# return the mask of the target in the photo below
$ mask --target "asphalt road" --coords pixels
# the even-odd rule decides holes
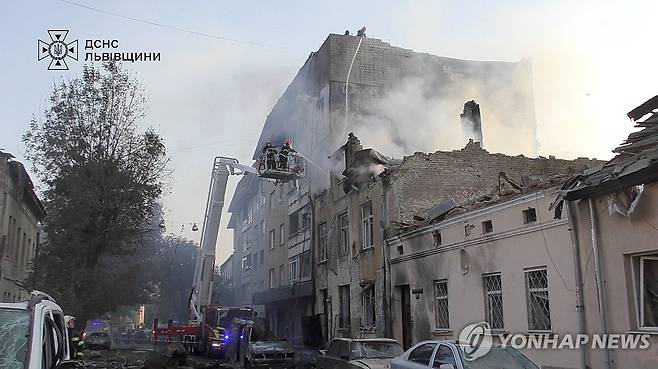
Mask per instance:
[[[210,359],[192,356],[187,358],[187,366],[167,366],[169,358],[161,349],[155,349],[150,345],[144,345],[138,348],[132,347],[123,347],[115,345],[112,350],[89,350],[85,351],[85,357],[83,361],[86,369],[140,369],[145,367],[149,369],[189,368],[194,369],[230,369],[230,367],[214,359]]]

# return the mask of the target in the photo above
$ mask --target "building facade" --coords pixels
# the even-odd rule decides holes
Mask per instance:
[[[460,150],[435,152],[429,154],[419,153],[401,160],[391,160],[371,149],[363,149],[357,137],[350,135],[347,143],[341,147],[345,170],[342,176],[332,176],[331,187],[316,197],[315,236],[317,269],[315,275],[315,311],[323,314],[327,337],[395,337],[405,342],[406,347],[422,338],[430,338],[431,329],[425,329],[422,321],[417,336],[407,332],[402,340],[399,324],[399,296],[411,293],[399,290],[413,285],[396,276],[400,274],[412,277],[418,271],[420,279],[427,272],[438,271],[436,263],[430,262],[427,268],[421,267],[415,258],[397,269],[397,274],[386,269],[391,261],[396,260],[404,248],[391,247],[389,244],[398,242],[397,234],[404,234],[421,222],[431,221],[437,217],[436,210],[447,200],[456,206],[491,190],[491,184],[505,182],[510,188],[536,185],[537,177],[575,174],[598,162],[587,159],[565,160],[550,158],[532,158],[489,153],[473,141]],[[430,242],[428,248],[435,249]]]
[[[462,125],[459,118],[464,100],[477,99],[482,105],[483,127],[487,122],[506,127],[508,138],[517,135],[524,146],[518,148],[520,152],[535,154],[535,125],[530,63],[469,61],[440,57],[392,46],[378,39],[331,34],[317,51],[311,54],[268,115],[252,159],[258,159],[265,144],[281,145],[285,140],[291,140],[296,151],[307,160],[305,176],[302,180],[276,185],[248,175],[239,183],[229,209],[231,216],[230,228],[234,230],[234,277],[237,303],[262,307],[276,334],[294,338],[301,334],[301,317],[318,314],[313,276],[317,275],[313,243],[317,238],[314,217],[317,210],[312,197],[332,186],[330,173],[334,170],[335,160],[329,158],[349,131],[369,133],[375,126],[391,131],[395,125],[419,124],[429,131],[434,131],[436,119],[419,120],[394,114],[379,108],[401,90],[411,86],[415,95],[429,97],[428,101],[420,103],[434,106],[454,118],[444,127],[465,143],[470,136],[462,137]],[[373,223],[373,242],[372,271],[381,269],[381,246],[381,234],[377,234]],[[414,152],[416,137],[401,136],[397,141],[400,149],[406,153]],[[509,109],[516,113],[504,122],[493,123]],[[369,285],[376,277],[368,275],[361,282]],[[506,147],[491,139],[491,148]],[[378,205],[373,203],[372,215],[380,213]],[[377,328],[368,327],[368,334],[376,334]],[[357,325],[350,323],[351,328],[358,330]]]
[[[36,194],[31,180],[25,169],[21,163],[13,160],[11,154],[0,152],[0,254],[2,258],[0,262],[0,293],[3,302],[14,302],[24,299],[29,292],[22,287],[22,283],[27,277],[32,267],[32,261],[37,252],[40,240],[43,237],[39,222],[44,218],[45,214],[44,208]]]
[[[603,350],[586,348],[581,352],[582,364],[578,367],[605,368],[655,368],[658,361],[658,225],[658,95],[627,114],[642,129],[629,135],[628,139],[620,146],[612,151],[618,155],[596,171],[589,171],[565,188],[567,207],[571,210],[578,254],[580,300],[583,307],[580,311],[580,319],[576,329],[584,334],[602,333],[615,334],[648,335],[649,347],[643,350],[635,349],[617,349]]]
[[[571,240],[567,218],[554,219],[554,213],[548,210],[558,191],[554,189],[516,195],[487,206],[449,216],[442,220],[401,234],[389,240],[392,335],[407,347],[413,343],[430,339],[458,340],[461,329],[472,323],[487,322],[491,328],[495,340],[500,342],[500,335],[515,333],[540,337],[545,334],[557,334],[574,333],[576,301],[572,291],[575,287]],[[538,364],[558,368],[576,368],[579,353],[575,350],[562,350],[558,356],[549,350],[524,350]]]

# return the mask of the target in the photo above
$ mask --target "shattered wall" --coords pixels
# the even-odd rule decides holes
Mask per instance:
[[[411,222],[413,215],[418,215],[438,202],[452,198],[458,202],[476,195],[498,181],[498,175],[501,171],[518,181],[524,176],[552,175],[570,173],[578,173],[586,168],[601,164],[601,162],[584,158],[569,160],[550,158],[531,158],[520,155],[514,156],[488,152],[475,143],[469,143],[462,150],[448,151],[439,151],[427,154],[418,152],[411,156],[405,157],[401,165],[383,173],[384,180],[391,197],[389,205],[390,222]]]

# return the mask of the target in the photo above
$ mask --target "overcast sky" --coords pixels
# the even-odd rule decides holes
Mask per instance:
[[[183,32],[91,10],[59,0],[38,1],[4,2],[0,7],[0,86],[0,147],[24,162],[24,147],[20,139],[33,115],[40,115],[47,106],[46,100],[54,82],[79,76],[84,61],[84,39],[117,39],[120,52],[160,52],[162,61],[126,64],[144,84],[149,96],[149,115],[140,125],[155,128],[166,140],[174,173],[164,202],[169,231],[178,233],[182,223],[202,221],[212,159],[215,155],[232,156],[248,162],[267,114],[311,52],[317,50],[327,35],[367,26],[369,37],[379,38],[394,45],[443,56],[468,59],[516,61],[524,57],[533,58],[535,101],[541,155],[568,158],[584,156],[608,159],[612,148],[621,142],[633,128],[624,113],[658,93],[657,53],[654,41],[658,1],[578,1],[508,1],[327,1],[108,1],[73,0],[79,4],[172,27],[243,41],[235,42]],[[47,60],[37,61],[37,39],[48,40],[47,29],[70,29],[68,40],[80,39],[80,61],[69,61],[69,72],[47,71]],[[222,229],[218,257],[220,262],[232,253],[232,234]],[[199,234],[188,229],[183,236],[198,240]],[[229,200],[238,179],[231,179]]]

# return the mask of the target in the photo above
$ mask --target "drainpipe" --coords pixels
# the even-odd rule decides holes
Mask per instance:
[[[7,231],[4,235],[4,225],[7,208],[8,194],[6,180],[4,176],[4,173],[0,173],[1,178],[0,179],[0,185],[2,186],[3,192],[2,212],[0,214],[0,290],[2,289],[3,281],[3,274],[2,265],[4,262],[6,246],[9,241],[8,236],[11,225],[12,224],[8,224]]]
[[[383,280],[383,307],[384,333],[385,337],[392,337],[392,331],[391,327],[392,321],[390,308],[391,304],[390,295],[391,297],[390,286],[390,271],[388,238],[389,234],[388,229],[389,223],[388,214],[387,193],[383,182],[379,182],[382,192],[382,240],[383,256],[382,260]]]
[[[572,243],[572,253],[573,257],[576,287],[576,303],[577,325],[577,334],[586,334],[586,320],[584,308],[583,287],[582,267],[581,264],[580,251],[577,223],[573,204],[569,201],[565,200],[565,204],[567,208],[570,234]],[[585,345],[581,345],[580,350],[580,369],[587,369],[587,348]]]
[[[601,325],[603,329],[603,334],[607,335],[609,333],[606,314],[606,307],[604,283],[600,261],[600,253],[598,241],[598,226],[596,209],[593,198],[589,198],[588,201],[589,210],[591,221],[591,237],[594,261],[594,268],[597,290],[600,319]],[[604,350],[604,356],[603,369],[612,369],[612,365],[609,348],[605,347]]]
[[[315,252],[316,243],[315,240],[316,234],[315,227],[316,229],[315,207],[314,200],[311,194],[311,185],[309,182],[309,189],[308,200],[310,205],[311,215],[310,225],[311,227],[310,262],[310,273],[312,289],[311,308],[311,315],[315,314],[316,293],[315,274],[316,269]]]

